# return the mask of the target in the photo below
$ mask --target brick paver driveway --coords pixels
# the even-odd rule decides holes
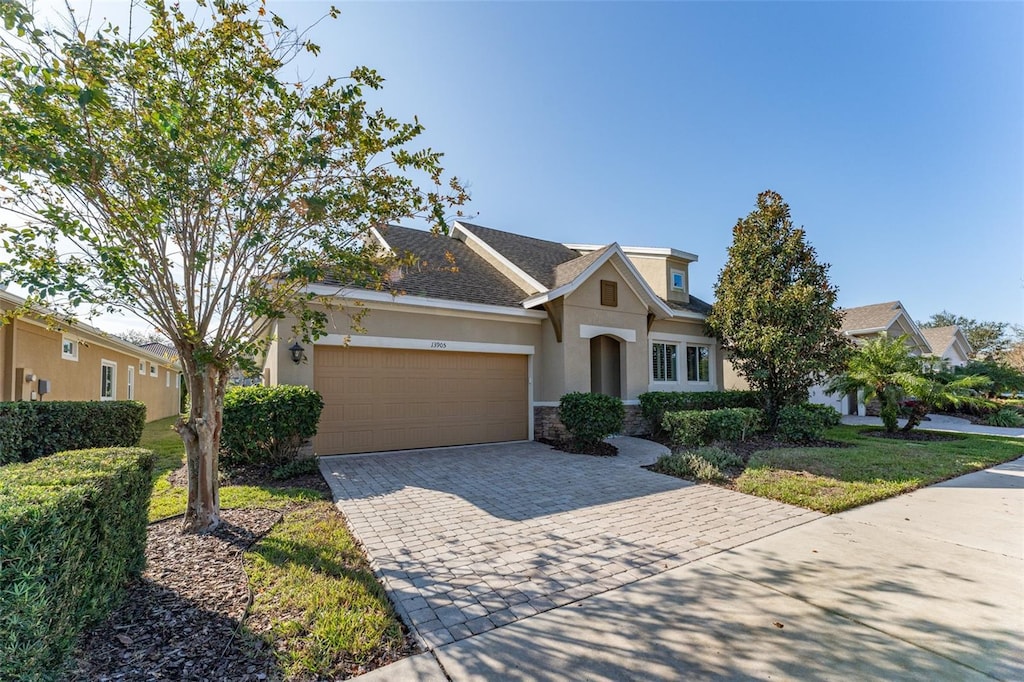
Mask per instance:
[[[364,546],[399,612],[425,647],[432,648],[615,588],[817,518],[818,513],[708,485],[696,485],[645,470],[665,448],[654,443],[632,438],[619,438],[619,457],[605,458],[567,454],[533,442],[324,458],[320,467],[352,529]]]

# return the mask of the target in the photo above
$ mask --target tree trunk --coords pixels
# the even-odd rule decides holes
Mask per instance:
[[[187,367],[191,405],[187,420],[180,419],[175,427],[184,441],[187,463],[188,485],[188,499],[183,524],[183,532],[204,533],[214,530],[220,524],[220,512],[218,464],[223,411],[223,400],[228,374],[211,365],[206,365],[201,368]]]

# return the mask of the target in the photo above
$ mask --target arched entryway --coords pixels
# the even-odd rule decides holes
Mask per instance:
[[[621,342],[612,336],[602,335],[590,338],[591,392],[622,398],[621,357]]]

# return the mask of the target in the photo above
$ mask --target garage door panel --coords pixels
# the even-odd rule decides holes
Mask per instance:
[[[325,405],[315,444],[319,454],[336,454],[430,447],[524,439],[528,437],[528,360],[526,356],[512,355],[317,346],[315,350],[315,387],[324,397]]]

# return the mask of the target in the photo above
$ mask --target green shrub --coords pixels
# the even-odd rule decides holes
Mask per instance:
[[[1024,417],[1016,410],[1010,407],[1005,407],[987,417],[986,422],[989,426],[1016,428],[1024,428]]]
[[[15,463],[0,469],[0,679],[49,680],[57,677],[80,632],[106,615],[119,600],[126,582],[140,574],[144,564],[153,454],[146,450],[112,448],[63,452],[27,463]]]
[[[671,412],[665,413],[662,423],[662,428],[668,435],[671,442],[675,445],[703,445],[716,441],[737,441],[744,440],[761,429],[763,422],[763,412],[756,408],[742,407],[711,410],[695,410]]]
[[[320,473],[318,458],[308,458],[306,459],[294,460],[278,466],[271,471],[271,478],[275,480],[287,480],[297,476]]]
[[[662,456],[656,463],[654,469],[660,472],[680,477],[712,482],[726,480],[727,476],[723,473],[723,469],[738,469],[743,467],[744,463],[740,456],[726,449],[714,446],[707,446],[690,451],[686,451]]]
[[[837,410],[829,406],[806,403],[805,404],[784,406],[780,411],[777,432],[783,439],[794,442],[806,442],[820,440],[824,435],[826,429],[837,425],[841,422],[841,417]]]
[[[700,392],[650,392],[639,395],[642,415],[649,425],[653,434],[661,433],[664,413],[693,410],[709,410],[740,407],[755,408],[761,407],[760,394],[754,391],[737,391]]]
[[[257,386],[229,388],[225,393],[220,457],[227,466],[244,464],[253,465],[278,466],[295,459],[304,441],[316,434],[323,403],[320,394],[305,386],[280,385],[276,386]]]
[[[139,444],[146,419],[146,404],[136,401],[21,401],[0,403],[0,464],[31,460],[65,450],[114,447],[131,447]]]
[[[594,446],[608,436],[621,432],[624,423],[625,413],[624,406],[620,398],[601,394],[575,392],[562,395],[559,406],[559,418],[578,446],[587,447]]]

